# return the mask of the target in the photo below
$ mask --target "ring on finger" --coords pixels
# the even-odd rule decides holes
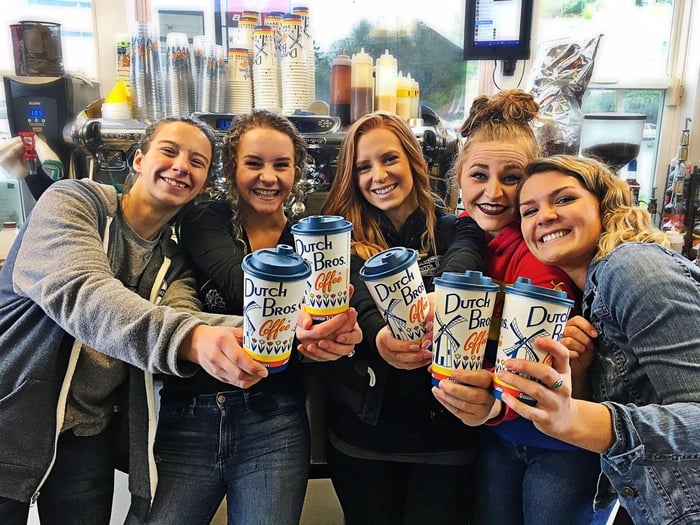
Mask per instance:
[[[348,352],[347,357],[350,358],[354,356],[355,355],[355,351],[354,349],[349,353]]]
[[[560,375],[557,381],[550,387],[552,390],[556,390],[562,387],[563,385],[563,377]]]

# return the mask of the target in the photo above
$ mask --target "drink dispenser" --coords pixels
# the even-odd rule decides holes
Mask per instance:
[[[644,125],[646,118],[645,114],[612,112],[610,113],[592,113],[584,115],[581,135],[580,154],[585,157],[595,158],[606,164],[612,171],[616,172],[638,156],[642,139]]]
[[[386,50],[376,61],[375,94],[375,110],[384,110],[392,113],[396,113],[397,99],[397,86],[398,66],[397,59]]]
[[[351,64],[351,87],[350,122],[354,122],[362,116],[373,111],[373,58],[361,48],[360,52],[352,55]]]

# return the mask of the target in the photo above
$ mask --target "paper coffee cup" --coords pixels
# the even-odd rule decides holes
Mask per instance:
[[[275,248],[258,250],[244,257],[242,265],[244,273],[244,294],[243,305],[244,324],[243,349],[254,359],[267,367],[270,373],[280,372],[286,368],[291,354],[297,321],[303,299],[306,280],[311,272],[310,264],[300,256],[296,254],[291,246],[279,245]]]
[[[291,229],[294,236],[296,252],[309,262],[312,270],[306,285],[303,307],[315,321],[323,321],[347,310],[349,305],[350,245],[351,241],[352,223],[339,216],[326,216],[316,215],[300,219]]]
[[[482,368],[488,335],[499,286],[479,271],[467,271],[462,273],[447,272],[435,279],[433,346],[433,362],[431,366],[432,384],[437,386],[440,380],[450,377],[454,370],[476,370]]]
[[[497,354],[495,372],[505,369],[505,361],[514,358],[526,359],[537,362],[546,362],[551,359],[549,355],[536,349],[533,341],[541,336],[559,340],[562,336],[569,314],[574,302],[567,298],[566,292],[538,286],[531,284],[531,280],[526,278],[518,278],[512,286],[506,286]],[[500,399],[502,392],[506,392],[526,403],[532,405],[536,404],[536,400],[502,381],[494,374],[493,387],[494,396]]]
[[[426,333],[425,322],[429,309],[429,303],[418,263],[418,255],[415,250],[402,247],[395,247],[383,251],[373,256],[365,262],[359,273],[393,335],[398,339],[419,342]]]

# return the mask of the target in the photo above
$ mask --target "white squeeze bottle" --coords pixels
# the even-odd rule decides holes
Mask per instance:
[[[375,110],[384,110],[392,113],[396,113],[397,93],[397,59],[387,51],[375,60]]]
[[[408,77],[411,84],[411,118],[416,119],[421,118],[420,109],[420,89],[418,81],[415,79],[413,79],[409,72]]]
[[[404,120],[407,121],[411,118],[411,81],[400,72],[399,72],[397,79],[396,114]]]
[[[361,48],[360,52],[352,55],[351,66],[351,83],[350,122],[354,122],[362,116],[373,111],[374,102],[373,83],[374,85],[373,72],[374,62],[371,56]]]

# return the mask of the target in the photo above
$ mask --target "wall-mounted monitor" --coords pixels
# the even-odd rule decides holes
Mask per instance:
[[[528,59],[530,55],[530,44],[532,24],[533,0],[466,0],[464,43],[464,60],[515,60]]]

